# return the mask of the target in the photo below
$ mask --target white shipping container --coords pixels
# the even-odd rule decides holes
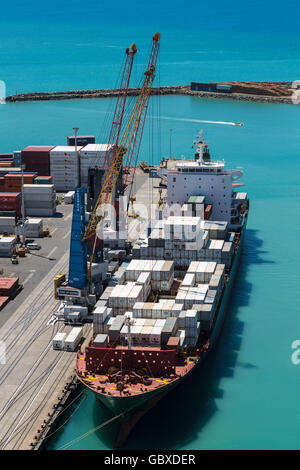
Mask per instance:
[[[82,334],[83,330],[82,327],[74,327],[68,335],[66,339],[65,340],[65,350],[70,351],[74,351],[79,343],[80,339],[82,338]]]
[[[58,350],[62,350],[64,349],[65,339],[67,335],[65,332],[57,332],[52,341],[53,347],[53,349]]]

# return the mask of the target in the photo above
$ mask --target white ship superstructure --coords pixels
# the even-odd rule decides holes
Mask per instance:
[[[237,181],[243,176],[243,170],[239,168],[232,170],[227,170],[224,161],[210,161],[210,157],[206,142],[201,138],[196,142],[197,148],[194,160],[169,160],[165,168],[160,169],[159,174],[167,179],[167,200],[171,213],[172,211],[172,206],[181,206],[187,202],[191,196],[201,196],[205,197],[205,203],[212,206],[211,220],[218,221],[227,221],[230,226],[236,226],[242,222],[238,218],[237,206],[240,202],[239,197],[243,200],[247,199],[246,193],[234,193],[234,189],[245,184]]]

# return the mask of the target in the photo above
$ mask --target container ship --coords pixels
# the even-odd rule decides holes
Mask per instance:
[[[114,284],[110,283],[96,304],[93,313],[93,338],[83,352],[80,348],[77,354],[76,370],[78,379],[95,394],[98,401],[113,412],[120,424],[115,446],[122,446],[137,421],[161,399],[195,371],[213,347],[221,331],[231,291],[238,268],[249,210],[249,200],[246,193],[238,190],[245,183],[238,181],[243,175],[243,169],[227,169],[224,161],[213,161],[204,138],[200,134],[196,142],[196,152],[192,158],[183,160],[165,159],[157,168],[155,176],[166,182],[167,188],[166,200],[160,198],[154,217],[132,247],[131,260],[122,263],[114,277]]]

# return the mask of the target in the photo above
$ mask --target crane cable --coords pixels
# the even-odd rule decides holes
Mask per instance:
[[[87,432],[80,436],[65,444],[59,448],[57,449],[60,450],[64,450],[80,441],[89,435],[93,433],[112,422],[119,418],[124,414],[122,413],[120,413],[120,414],[113,417],[96,427]]]

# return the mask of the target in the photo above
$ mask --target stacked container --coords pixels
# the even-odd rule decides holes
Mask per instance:
[[[14,151],[13,153],[14,167],[21,167],[22,162],[21,151]]]
[[[112,149],[112,146],[108,146],[108,144],[100,144],[90,143],[81,149],[80,154],[80,169],[81,183],[81,187],[87,187],[88,183],[88,172],[89,168],[95,168],[102,169],[104,164],[105,155],[108,148]]]
[[[75,146],[75,142],[80,146],[84,146],[88,144],[94,144],[95,142],[95,136],[91,135],[89,136],[77,135],[76,137],[74,136],[68,136],[67,139],[67,145],[70,146]]]
[[[107,348],[108,344],[108,335],[106,334],[97,334],[94,340],[93,345],[94,347],[99,348]]]
[[[162,326],[161,335],[161,345],[164,346],[166,345],[170,337],[175,335],[177,331],[178,326],[178,322],[177,318],[176,318],[171,317],[167,318],[163,327]]]
[[[1,236],[0,239],[0,258],[3,257],[11,257],[16,251],[16,237],[14,236]]]
[[[109,328],[109,334],[108,332],[109,338],[109,342],[116,343],[118,343],[120,340],[120,332],[124,323],[125,319],[125,315],[117,315]]]
[[[2,234],[6,233],[12,235],[16,234],[15,233],[15,229],[16,225],[15,217],[0,217],[0,234]]]
[[[0,211],[14,211],[18,217],[19,215],[20,217],[22,210],[22,205],[21,194],[20,192],[16,193],[11,193],[3,192],[1,193],[0,194]]]
[[[47,176],[50,175],[50,152],[53,146],[29,146],[21,151],[21,156],[22,162],[25,166],[26,171],[33,171],[38,173],[38,175],[43,175]]]
[[[198,313],[196,310],[190,309],[186,311],[185,320],[185,337],[187,346],[195,346],[196,344],[199,332],[197,323],[198,321]]]
[[[56,193],[53,185],[44,185],[33,184],[29,185],[24,185],[24,192],[25,214],[29,216],[38,216],[49,217],[53,216],[56,212]]]
[[[52,176],[37,176],[34,180],[34,184],[53,184],[53,181]]]
[[[4,177],[4,188],[5,192],[11,192],[15,193],[23,191],[22,190],[22,175],[23,174],[15,172],[17,173],[7,173]],[[23,177],[24,184],[33,184],[36,177],[37,173],[25,173],[24,172]]]
[[[230,266],[231,264],[233,254],[234,250],[234,246],[233,242],[225,242],[223,247],[222,250],[221,256],[222,264],[223,262],[226,266]]]
[[[73,190],[80,185],[79,160],[79,152],[82,147],[77,147],[77,150],[75,152],[75,147],[69,146],[57,146],[52,149],[50,153],[50,169],[53,180],[54,186],[57,191],[66,191]]]
[[[195,305],[194,304],[193,309],[197,311],[199,316],[202,331],[209,331],[212,325],[214,317],[216,310],[215,305],[214,305],[210,303],[205,303],[201,305]]]

